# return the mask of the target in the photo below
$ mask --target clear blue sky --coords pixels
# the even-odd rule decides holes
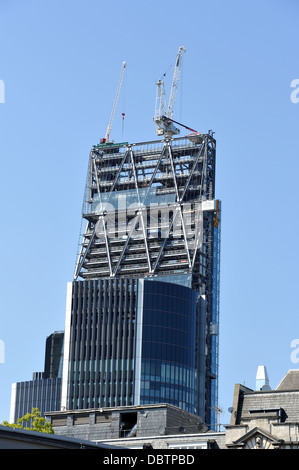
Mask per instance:
[[[126,59],[127,69],[111,136],[116,141],[136,142],[156,139],[153,121],[156,87],[155,82],[173,64],[179,45],[185,45],[183,72],[173,118],[201,132],[214,131],[217,142],[217,196],[223,204],[222,222],[219,404],[223,409],[220,423],[228,423],[235,382],[254,388],[257,365],[267,365],[271,386],[275,388],[287,370],[299,366],[291,361],[291,341],[299,337],[298,306],[298,236],[299,104],[291,101],[291,82],[299,77],[298,49],[299,39],[299,3],[295,0],[197,0],[183,1],[91,0],[0,0],[0,79],[5,83],[5,103],[0,103],[1,201],[1,296],[0,339],[5,343],[5,362],[0,364],[0,422],[9,418],[11,383],[31,379],[33,372],[43,370],[46,337],[54,331],[64,329],[66,284],[72,279],[81,219],[81,209],[89,151],[105,134],[111,111],[122,62]],[[125,112],[124,130],[121,121],[121,112]]]

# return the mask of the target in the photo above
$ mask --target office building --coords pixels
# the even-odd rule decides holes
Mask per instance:
[[[93,147],[90,153],[82,213],[82,231],[73,281],[67,286],[67,298],[61,407],[66,410],[162,403],[168,403],[200,416],[207,425],[214,427],[218,395],[218,347],[220,235],[221,203],[215,196],[215,167],[216,145],[213,133],[203,134],[195,133],[186,137],[165,138],[158,141],[129,144],[102,143]]]
[[[62,365],[62,357],[64,332],[55,332],[46,338],[44,372],[34,372],[31,380],[13,383],[11,393],[10,422],[15,424],[17,419],[32,411],[32,408],[38,408],[42,416],[47,411],[59,410],[61,406],[61,387]]]

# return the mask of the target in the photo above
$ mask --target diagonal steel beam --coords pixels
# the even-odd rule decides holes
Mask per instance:
[[[112,185],[109,192],[109,199],[111,194],[114,190],[116,185],[120,174],[123,168],[123,166],[127,158],[130,151],[130,147],[128,147],[122,160],[116,175]]]
[[[97,223],[98,223],[100,219],[102,220],[102,224],[104,233],[106,249],[108,262],[109,268],[110,276],[112,276],[112,270],[110,253],[108,237],[105,223],[104,216],[105,215],[101,215]],[[95,226],[94,233],[96,228]]]
[[[93,162],[94,172],[96,180],[97,187],[97,191],[99,195],[100,200],[101,200],[101,196],[99,182],[98,178],[96,165],[94,157],[92,160]]]
[[[139,211],[139,217],[141,217],[141,221],[143,236],[146,252],[147,259],[149,272],[151,273],[152,267],[151,269],[151,264],[148,246],[147,239],[147,234],[145,229],[143,215],[142,211],[143,210]],[[140,199],[138,184],[138,180],[137,177],[135,164],[134,157],[131,146],[130,149],[130,154],[131,162],[133,170],[134,178],[135,182],[135,186],[137,194],[139,206],[141,202]]]
[[[179,200],[179,202],[182,202],[184,198],[189,185],[191,179],[195,170],[197,164],[204,148],[205,148],[206,142],[206,138],[205,140],[201,145],[201,147],[194,162],[193,166],[187,180],[181,196]]]
[[[155,168],[150,181],[149,184],[149,188],[151,187],[157,172],[161,163],[163,156],[164,158],[166,147],[166,145],[164,145],[162,150],[161,152]]]
[[[186,234],[186,230],[184,222],[183,217],[182,211],[181,204],[179,206],[179,210],[178,210],[180,215],[182,227],[183,229],[183,234],[185,246],[187,254],[188,261],[189,267],[190,269],[191,267],[191,263],[189,249],[188,242]]]
[[[194,245],[194,250],[192,260],[192,270],[193,270],[196,258],[197,252],[201,245],[199,247],[200,242],[202,242],[203,234],[203,223],[202,214],[201,212],[200,217],[201,223],[198,228],[195,220],[195,231],[197,227],[198,229],[196,233]],[[200,206],[199,210],[202,211],[201,204],[200,202]]]
[[[191,268],[191,263],[189,251],[188,243],[186,235],[186,231],[184,222],[183,217],[181,203],[179,203],[179,207],[178,210],[180,215],[181,223],[183,230],[183,234],[186,251],[188,260],[189,267]],[[170,142],[168,142],[168,151],[173,175],[173,179],[175,188],[177,201],[180,201],[176,177],[175,169],[173,161],[172,149],[171,148]]]
[[[88,252],[94,240],[96,234],[97,224],[102,216],[106,248],[107,254],[110,273],[112,273],[111,268],[111,263],[108,240],[103,214],[100,214],[99,218],[93,229],[92,233],[87,246],[83,254],[83,242],[82,244],[79,256],[74,275],[74,279],[75,281],[78,277],[86,258]],[[93,164],[90,168],[90,177],[92,180],[92,172],[94,172],[97,186],[97,191],[101,202],[101,197],[100,188],[95,160],[90,154],[90,158]]]
[[[203,149],[205,148],[206,140],[201,145],[186,183],[180,198],[176,187],[177,198],[178,204],[170,222],[166,237],[165,237],[163,242],[161,246],[157,257],[153,266],[152,275],[156,270],[165,247],[168,238],[171,231],[173,225],[178,214],[180,214],[183,229],[185,245],[187,253],[188,259],[189,267],[192,267],[192,263],[190,257],[188,243],[187,243],[185,227],[181,210],[181,204],[185,196],[188,187],[194,172],[197,164],[202,154]],[[170,151],[170,159],[172,167],[174,178],[174,183],[176,186],[176,182],[173,162],[172,158],[172,154],[170,148],[168,147]]]
[[[93,241],[95,236],[95,227],[92,233],[87,246],[84,252],[85,253],[81,253],[81,258],[79,262],[77,264],[76,271],[74,276],[74,280],[76,280],[77,279],[82,268],[84,262],[86,258],[86,256]]]
[[[172,172],[173,174],[173,178],[175,189],[177,201],[179,201],[179,195],[178,190],[176,177],[174,165],[173,160],[172,150],[169,141],[167,145],[169,157],[171,165]]]
[[[145,200],[156,176],[156,174],[160,166],[162,159],[165,154],[165,151],[167,147],[167,144],[164,144],[163,148],[161,152],[158,160],[153,173],[150,180],[147,190],[145,198]]]
[[[167,233],[160,248],[159,252],[156,259],[152,269],[152,275],[155,272],[159,262],[161,256],[163,252],[168,238],[178,213],[179,213],[179,206],[177,206],[172,217],[168,228]]]
[[[130,231],[124,244],[123,248],[116,265],[112,274],[112,277],[115,277],[116,274],[120,265],[127,248],[128,244],[133,232],[134,231],[138,221],[139,221],[139,212],[135,218]]]

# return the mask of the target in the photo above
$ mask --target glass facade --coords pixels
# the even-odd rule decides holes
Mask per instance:
[[[220,297],[219,293],[220,287],[220,224],[216,224],[214,227],[213,248],[213,287],[212,291],[213,295],[212,308],[212,324],[219,326],[219,301]],[[211,369],[212,373],[215,378],[211,383],[211,404],[213,405],[211,408],[211,423],[217,423],[217,411],[216,409],[218,401],[218,369],[219,347],[219,341],[218,330],[216,334],[212,335],[211,341],[212,345],[211,364]],[[220,202],[218,202],[219,206],[219,211],[221,210],[220,206]]]
[[[186,274],[175,274],[159,276],[153,277],[151,278],[147,278],[148,280],[172,283],[185,286],[186,287],[190,287],[191,289],[192,283],[192,276],[191,272],[190,274],[184,273]]]
[[[170,403],[194,414],[195,408],[195,340],[196,322],[196,303],[197,293],[186,287],[165,282],[156,282],[144,281],[144,288],[142,346],[140,404],[161,403]]]
[[[64,374],[64,380],[67,386],[67,401],[63,398],[62,405],[69,409],[82,409],[96,407],[125,406],[133,404],[136,309],[136,280],[126,279],[114,280],[80,281],[72,282],[70,319],[67,334],[69,341],[67,355],[67,370]]]
[[[67,363],[68,377],[64,377],[68,391],[66,401],[61,404],[68,409],[76,409],[94,407],[165,403],[172,404],[194,414],[197,408],[196,377],[196,352],[197,293],[188,287],[172,283],[146,280],[140,281],[130,279],[108,280],[73,282],[70,297],[71,304],[68,336],[69,344]]]
[[[11,408],[10,413],[10,421],[14,423],[26,414],[31,412],[33,407],[38,409],[43,417],[45,411],[55,411],[60,410],[61,402],[61,378],[43,378],[43,373],[34,373],[32,381],[18,382],[13,384],[12,387]]]
[[[32,408],[38,408],[43,417],[45,411],[54,411],[59,410],[61,406],[62,364],[62,353],[64,334],[63,332],[55,332],[46,338],[46,342],[44,368],[44,372],[34,372],[32,380],[14,383],[12,386],[10,418],[10,422],[16,422],[17,419],[32,411]]]

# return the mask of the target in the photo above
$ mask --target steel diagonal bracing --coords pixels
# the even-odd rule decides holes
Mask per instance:
[[[116,265],[114,269],[113,276],[116,276],[117,272],[122,261],[128,246],[130,240],[138,222],[141,219],[143,233],[146,251],[149,269],[149,273],[152,273],[152,269],[148,247],[147,239],[145,231],[143,213],[142,207],[138,212],[135,218],[130,231],[127,236],[125,243]],[[168,146],[164,145],[161,153],[160,154],[154,170],[149,183],[148,186],[145,198],[146,198],[154,180],[161,163],[162,159],[165,154],[166,147]],[[135,187],[137,192],[138,198],[138,202],[140,202],[139,191],[135,165],[133,153],[131,147],[127,150],[131,153],[130,154],[131,161],[134,174]]]
[[[149,272],[151,272],[151,264],[147,240],[147,235],[146,230],[144,225],[144,221],[142,209],[140,209],[138,213],[139,218],[141,221],[143,235],[146,252],[147,259]],[[137,193],[139,208],[141,204],[139,192],[138,181],[135,164],[134,157],[131,146],[130,149],[130,155],[133,172],[134,176],[135,186]]]
[[[101,196],[99,183],[97,171],[95,160],[96,159],[92,158],[93,164],[94,173],[96,181],[98,196],[99,194],[99,198],[101,201],[100,196]]]
[[[167,146],[168,150],[169,158],[170,160],[173,177],[174,184],[175,188],[176,196],[176,200],[179,201],[179,195],[178,190],[176,177],[174,165],[173,160],[172,151],[170,143],[168,142]]]
[[[112,275],[111,257],[110,256],[109,241],[108,237],[107,232],[104,215],[103,212],[103,207],[101,207],[101,213],[98,221],[93,230],[93,233],[96,233],[97,228],[100,221],[102,222],[103,231],[105,239],[105,243],[109,268],[110,275]],[[93,163],[94,171],[97,187],[97,191],[99,196],[99,200],[101,201],[101,196],[99,182],[98,177],[98,173],[94,157],[93,159]],[[83,260],[82,265],[83,265],[86,255]],[[87,249],[85,253],[89,253]]]
[[[85,263],[86,256],[95,237],[95,227],[91,235],[87,246],[84,252],[85,253],[81,253],[81,258],[77,266],[77,268],[74,276],[74,280],[76,280],[81,271],[84,261]]]
[[[73,278],[75,281],[78,277],[82,268],[84,261],[85,263],[86,256],[95,236],[95,231],[92,233],[87,246],[84,251],[84,244],[87,237],[87,235],[89,228],[89,221],[86,226],[85,233],[83,238],[79,256]],[[92,153],[90,151],[89,160],[88,170],[89,174],[89,185],[91,188],[92,184],[92,172],[93,174],[92,168],[94,165],[94,159]],[[96,178],[98,189],[99,192],[99,189],[98,181]],[[83,213],[83,208],[82,211]]]
[[[80,272],[86,256],[86,250],[84,250],[84,245],[89,226],[89,222],[88,221],[85,228],[85,232],[82,240],[79,254],[77,260],[74,273],[73,279],[75,280],[77,279]],[[91,179],[91,170],[92,152],[90,152],[89,157],[88,165],[88,169],[86,179],[85,194],[86,192],[86,188],[88,187],[88,183]],[[84,212],[84,203],[83,201],[82,212],[82,216]],[[81,235],[81,229],[80,230],[80,237]],[[81,223],[81,227],[82,227],[82,221]]]
[[[81,260],[83,256],[84,245],[86,238],[86,233],[88,228],[87,228],[89,224],[87,223],[85,230],[85,233],[82,240],[79,253],[77,259],[73,279],[76,280],[79,274],[80,270],[79,268]],[[81,229],[80,231],[80,238],[81,236]]]
[[[150,180],[146,194],[145,199],[149,191],[152,186],[154,180],[156,176],[158,170],[161,164],[162,158],[164,157],[167,146],[166,143],[163,147],[162,152],[161,152],[156,165],[153,173]]]
[[[118,171],[116,175],[110,190],[107,202],[109,202],[110,197],[114,190],[115,186],[116,185],[120,174],[123,168],[123,166],[127,158],[129,153],[129,149],[127,149],[119,167]],[[107,250],[107,254],[110,271],[111,273],[111,262],[109,252],[109,243],[105,223],[103,223],[103,228],[105,237],[105,241]],[[99,198],[101,197],[100,189],[98,177],[98,172],[96,166],[94,158],[93,160],[94,166],[94,170]],[[97,228],[97,223],[92,231],[95,233]],[[104,216],[101,212],[100,217]]]
[[[214,176],[213,143],[208,135],[201,135],[201,141],[189,144],[183,138],[127,145],[123,155],[117,149],[104,147],[100,157],[90,161],[90,181],[86,188],[90,190],[85,199],[87,211],[83,215],[88,221],[85,237],[77,264],[76,275],[85,278],[128,276],[152,275],[158,273],[165,274],[176,269],[192,272],[197,263],[197,255],[202,241],[201,219],[195,223],[193,216],[198,220],[201,201],[212,197],[213,181]],[[99,212],[95,212],[96,201],[108,203],[110,199],[116,199],[125,197],[127,204],[119,210],[113,233],[118,235],[112,235],[103,205]],[[135,193],[134,209],[129,216],[127,203]],[[152,224],[149,231],[147,225],[150,220]],[[190,220],[193,227],[189,232]],[[126,226],[124,234],[121,233]]]
[[[201,241],[202,243],[203,235],[203,226],[199,226],[197,230],[196,229],[196,222],[195,224],[195,228],[196,232],[194,244],[194,250],[193,254],[191,267],[192,269],[193,270],[196,258],[196,255]],[[202,217],[202,214],[199,216]]]
[[[102,224],[104,233],[106,250],[107,254],[107,258],[109,267],[110,276],[113,276],[114,274],[112,270],[111,258],[110,254],[109,243],[109,239],[107,233],[104,217],[102,214],[99,219],[102,219]],[[109,193],[108,199],[107,202],[109,202],[110,197],[112,194],[119,178],[119,176],[121,172],[129,154],[130,149],[128,148],[125,153],[118,170],[111,187]],[[97,225],[97,223],[94,228],[94,232],[96,231]],[[97,174],[97,169],[95,169],[95,170]]]
[[[110,275],[112,275],[112,271],[111,260],[110,255],[108,238],[107,233],[105,221],[104,216],[105,215],[101,215],[99,218],[97,225],[96,223],[96,227],[100,220],[101,220],[104,234],[105,239],[105,243],[107,255],[107,257],[109,268]]]
[[[159,263],[159,261],[163,252],[169,236],[176,218],[179,211],[179,207],[177,206],[175,209],[174,213],[170,221],[169,227],[165,238],[164,239],[160,249],[152,270],[152,274],[154,274]]]
[[[194,172],[200,158],[203,150],[207,144],[207,139],[205,139],[205,142],[203,142],[195,160],[193,166],[189,175],[186,183],[181,196],[179,200],[179,202],[182,202],[184,198],[189,185]]]
[[[128,234],[121,253],[118,260],[116,265],[112,274],[113,277],[115,277],[117,273],[122,260],[127,249],[128,244],[130,240],[138,222],[140,217],[140,210],[137,215],[134,219],[134,221],[132,224],[130,232]]]
[[[188,260],[189,268],[191,267],[191,263],[190,258],[188,243],[186,235],[186,231],[182,213],[182,209],[181,202],[178,207],[178,209],[182,226],[183,230],[184,241]],[[170,143],[168,141],[168,151],[171,164],[171,167],[173,176],[174,186],[175,184],[176,197],[177,201],[180,201],[177,183],[176,176],[175,168],[174,167],[172,151]]]
[[[124,156],[122,160],[116,175],[110,190],[110,192],[109,197],[114,190],[119,178],[119,176],[123,168],[125,162],[129,154],[130,150],[130,148],[129,147],[126,151]]]
[[[184,240],[186,248],[188,259],[189,267],[192,268],[194,264],[195,255],[198,248],[198,243],[193,255],[193,263],[191,262],[190,257],[189,249],[183,218],[181,210],[181,203],[182,205],[187,190],[199,160],[205,147],[207,143],[207,139],[202,143],[198,152],[190,173],[188,177],[187,181],[184,187],[181,197],[180,198],[177,190],[176,192],[178,203],[173,215],[165,238],[160,248],[159,252],[152,269],[152,275],[156,271],[162,254],[165,248],[166,243],[169,236],[171,232],[173,225],[178,214],[180,214],[183,229],[184,233]],[[172,169],[174,177],[174,183],[176,187],[176,182],[172,157],[171,151],[169,146],[170,153],[169,156],[171,161]]]
[[[98,226],[99,221],[102,221],[103,230],[105,238],[105,243],[106,247],[108,264],[110,273],[112,274],[110,253],[109,252],[109,244],[105,222],[103,212],[103,207],[101,207],[101,213],[99,216],[98,222],[95,225],[92,231],[88,244],[83,253],[83,242],[81,247],[80,256],[76,268],[74,276],[74,280],[76,280],[81,270],[86,259],[86,257],[95,238],[96,233]],[[93,173],[96,181],[97,191],[99,197],[100,202],[101,200],[101,195],[97,169],[95,160],[94,156],[90,153],[90,160],[92,163],[92,165],[89,165],[90,171],[90,183],[92,180],[92,175]],[[89,227],[89,223],[86,228],[85,237]]]

